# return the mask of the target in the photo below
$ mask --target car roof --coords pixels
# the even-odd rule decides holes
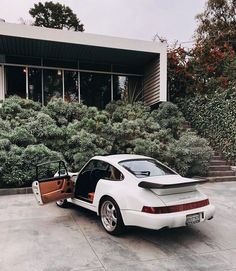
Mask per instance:
[[[112,155],[98,156],[95,156],[91,159],[96,159],[104,161],[109,163],[118,163],[125,160],[140,159],[152,159],[149,157],[140,155],[132,154],[116,154]]]

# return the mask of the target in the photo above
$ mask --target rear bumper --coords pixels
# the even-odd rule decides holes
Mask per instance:
[[[122,215],[124,223],[127,226],[136,226],[151,229],[160,229],[165,227],[172,228],[186,226],[186,215],[194,214],[198,213],[202,213],[201,219],[200,222],[202,222],[212,218],[213,217],[215,212],[215,207],[211,204],[206,206],[186,211],[164,214],[152,214],[146,213],[139,211],[125,210],[121,210]]]

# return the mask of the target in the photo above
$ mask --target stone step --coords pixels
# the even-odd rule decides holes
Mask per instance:
[[[224,176],[222,177],[227,176],[236,176],[235,173],[235,171],[230,170],[228,171],[210,171],[208,172],[208,176],[211,177],[216,176],[214,177],[219,177]]]
[[[209,166],[208,170],[211,171],[227,171],[231,169],[231,167],[227,165],[219,165],[215,166]]]
[[[236,181],[236,176],[223,176],[219,177],[209,177],[205,178],[208,180],[206,181],[213,182],[225,182],[232,181]]]
[[[211,160],[210,163],[211,166],[225,165],[226,165],[226,161],[222,160]]]
[[[223,160],[221,156],[219,155],[213,155],[212,160]]]

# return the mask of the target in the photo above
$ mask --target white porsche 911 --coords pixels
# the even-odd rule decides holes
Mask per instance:
[[[86,163],[79,173],[68,173],[63,161],[51,162],[38,165],[36,169],[37,175],[37,180],[33,182],[32,186],[37,202],[41,205],[51,202],[56,202],[59,207],[66,207],[69,202],[96,212],[100,217],[103,226],[108,233],[115,234],[122,232],[124,226],[136,226],[151,229],[160,229],[166,227],[171,228],[184,226],[202,222],[213,218],[215,210],[214,206],[210,204],[207,196],[197,190],[196,185],[204,181],[199,181],[182,177],[174,171],[153,158],[138,155],[118,154],[117,155],[99,156],[95,156]],[[57,163],[58,173],[51,176],[46,168],[48,164]],[[40,172],[43,172],[44,176],[40,177]]]

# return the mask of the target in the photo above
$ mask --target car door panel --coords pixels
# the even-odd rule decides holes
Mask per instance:
[[[64,177],[59,177],[54,179],[46,180],[35,181],[32,186],[33,187],[33,191],[39,204],[44,204],[57,201],[60,200],[70,198],[74,196],[74,183],[71,179],[70,181],[70,176],[62,176]]]
[[[54,201],[60,200],[61,199],[65,199],[73,196],[74,184],[70,179],[69,175],[68,177],[47,181],[41,181],[39,184],[40,191],[42,199],[42,200],[44,203],[48,203]]]
[[[54,161],[45,163],[36,166],[36,178],[37,180],[33,182],[32,186],[33,192],[36,198],[37,202],[41,205],[56,201],[74,197],[74,182],[68,173],[63,161]],[[55,173],[53,175],[51,170],[50,175],[46,174],[43,178],[40,178],[39,173],[39,168],[40,166],[43,170],[52,164],[58,166],[59,170]],[[63,174],[60,172],[63,167]]]

